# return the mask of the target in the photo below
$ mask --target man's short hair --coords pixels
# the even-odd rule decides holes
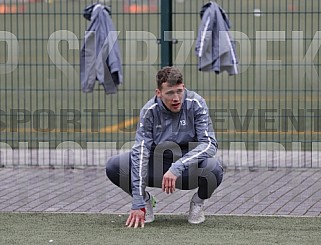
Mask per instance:
[[[166,66],[159,70],[156,77],[158,90],[159,89],[161,89],[163,83],[167,82],[172,86],[180,84],[184,83],[183,82],[183,76],[179,69],[178,69],[175,67],[170,66]]]

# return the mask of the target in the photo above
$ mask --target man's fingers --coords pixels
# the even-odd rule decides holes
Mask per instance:
[[[175,184],[176,182],[173,178],[172,180],[172,194],[175,190]]]
[[[135,219],[135,224],[134,228],[137,228],[139,224],[140,220],[140,219],[137,215]]]
[[[162,191],[166,192],[167,194],[172,193],[176,190],[175,189],[176,179],[171,178],[164,176],[162,180]]]
[[[133,218],[135,217],[132,217],[128,226],[129,227],[133,227],[135,219]]]
[[[169,194],[170,190],[171,186],[170,188],[170,181],[167,177],[166,179],[166,186],[165,184],[166,193]]]
[[[145,214],[140,210],[136,210],[139,212],[133,211],[131,212],[126,222],[126,226],[129,228],[132,227],[137,228],[141,223],[141,227],[144,228],[144,224]]]
[[[136,216],[135,221],[135,223],[134,228],[138,228],[139,226],[139,222],[141,224],[141,228],[144,228],[144,216],[143,218],[138,216]]]
[[[127,220],[125,225],[128,226],[129,225],[132,218],[132,215],[130,214]]]
[[[163,177],[162,186],[163,192],[164,190],[167,194],[168,192],[168,179],[165,177]]]
[[[165,177],[163,177],[162,183],[162,187],[163,191],[167,192],[168,183],[168,179]]]

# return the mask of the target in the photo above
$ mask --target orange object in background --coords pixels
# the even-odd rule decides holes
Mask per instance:
[[[298,9],[299,8],[295,5],[290,4],[289,6],[288,4],[288,11],[297,11]]]
[[[8,5],[10,4],[0,4],[0,14],[6,14],[21,13],[25,11],[25,7],[24,5],[20,5],[18,6],[14,4]]]
[[[125,13],[153,13],[157,12],[158,7],[157,6],[158,1],[156,0],[126,0],[125,2],[124,0],[123,11]]]

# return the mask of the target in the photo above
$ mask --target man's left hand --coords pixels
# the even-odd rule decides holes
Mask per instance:
[[[167,194],[172,193],[175,191],[175,185],[177,177],[172,173],[168,170],[164,175],[163,177],[162,184],[162,190],[166,192]]]

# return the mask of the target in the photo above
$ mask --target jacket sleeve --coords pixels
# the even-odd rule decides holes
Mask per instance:
[[[117,44],[118,33],[114,30],[111,19],[107,11],[100,9],[99,17],[96,19],[99,24],[99,28],[97,32],[97,43],[98,43],[97,47],[96,64],[97,78],[104,87],[106,94],[113,94],[117,92],[118,88],[119,82],[114,83],[113,79],[111,67],[111,63],[108,61],[113,59],[113,52],[116,42]]]
[[[107,62],[111,74],[116,74],[118,75],[114,77],[118,78],[112,82],[116,83],[115,84],[115,86],[117,86],[122,83],[123,83],[123,79],[121,63],[121,55],[119,46],[118,41],[118,36],[119,32],[116,32],[116,30],[113,24],[111,17],[106,13],[108,22],[106,23],[108,31],[107,30],[108,35],[113,35],[113,38],[110,38],[112,41],[108,51],[108,57],[106,62]]]
[[[132,162],[131,172],[132,186],[132,198],[133,196],[132,205],[132,209],[139,209],[145,207],[144,194],[145,196],[145,180],[147,175],[150,152],[153,141],[152,134],[153,136],[153,128],[152,124],[153,120],[152,114],[150,110],[142,109],[140,113],[140,121],[137,127],[135,142],[134,146],[132,148],[132,152],[131,156]]]
[[[96,81],[96,69],[95,65],[96,55],[94,51],[96,50],[96,36],[95,27],[93,22],[85,33],[83,44],[81,51],[80,58],[80,73],[81,87],[83,92],[85,93],[92,92]]]
[[[216,153],[218,146],[217,140],[216,140],[211,119],[208,112],[208,108],[203,98],[199,103],[194,103],[195,117],[194,119],[195,121],[194,125],[198,144],[197,146],[187,153],[181,158],[172,164],[169,170],[176,176],[180,176],[184,170],[189,168],[189,166],[207,158],[213,157]]]
[[[212,46],[213,26],[215,24],[215,20],[209,9],[204,13],[199,27],[197,39],[195,48],[196,56],[200,58],[204,56],[204,54],[209,53],[211,53]]]

